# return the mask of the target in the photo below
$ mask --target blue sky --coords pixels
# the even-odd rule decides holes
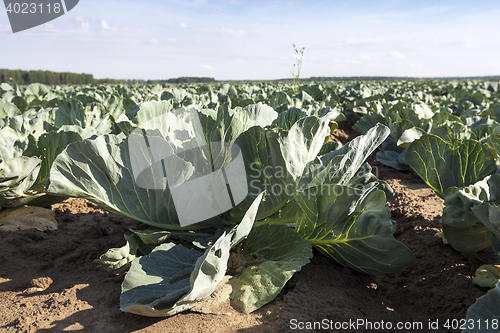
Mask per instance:
[[[292,44],[305,48],[301,77],[320,76],[457,76],[500,75],[500,2],[496,1],[343,1],[290,1],[272,0],[264,1],[214,0],[155,0],[136,1],[128,0],[80,0],[79,4],[66,15],[38,27],[15,34],[11,31],[6,11],[0,8],[0,68],[63,71],[92,73],[96,78],[164,79],[185,76],[209,76],[218,80],[275,79],[291,77],[295,60]]]

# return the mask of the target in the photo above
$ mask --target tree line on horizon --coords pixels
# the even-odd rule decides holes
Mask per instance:
[[[211,77],[182,77],[163,80],[123,79],[112,79],[108,78],[100,79],[95,79],[92,74],[80,73],[82,74],[67,72],[58,72],[38,70],[20,70],[0,69],[0,83],[8,82],[11,77],[17,84],[26,85],[33,83],[40,83],[49,85],[86,84],[149,84],[167,84],[190,83],[200,83],[231,82],[224,80],[216,80]],[[428,78],[406,77],[368,76],[344,77],[328,77],[320,77],[300,78],[300,81],[307,82],[314,81],[318,82],[327,81],[374,81],[395,80],[421,80],[425,79],[446,80],[480,79],[485,80],[499,80],[500,76],[454,77],[442,77]],[[240,81],[290,81],[293,79],[264,80],[230,80],[235,82]]]
[[[115,84],[123,83],[127,84],[148,83],[168,84],[169,83],[187,83],[210,82],[216,82],[214,78],[204,77],[182,77],[164,80],[142,80],[132,79],[122,80],[106,78],[104,79],[95,79],[92,74],[80,73],[82,74],[67,72],[58,72],[38,70],[20,70],[0,69],[0,83],[8,82],[12,78],[17,84],[26,85],[33,83],[39,83],[49,85],[83,84],[104,84],[108,83]]]
[[[38,70],[20,70],[0,69],[0,83],[8,82],[11,77],[17,84],[26,85],[33,83],[40,83],[48,85],[82,84],[103,83],[121,83],[121,80],[109,79],[95,79],[92,74],[64,72],[57,72]]]

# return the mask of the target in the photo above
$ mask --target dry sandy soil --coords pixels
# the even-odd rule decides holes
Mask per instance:
[[[477,288],[472,282],[474,272],[481,264],[497,262],[493,251],[488,249],[476,254],[461,254],[434,236],[440,229],[439,221],[444,203],[415,175],[409,172],[401,172],[383,166],[373,156],[368,160],[380,177],[390,184],[396,194],[389,202],[393,218],[399,223],[395,237],[407,245],[417,257],[414,265],[400,273],[381,276],[367,276],[343,267],[315,251],[312,261],[292,277],[275,301],[250,314],[237,313],[228,302],[216,297],[197,309],[166,318],[148,318],[121,312],[119,308],[120,286],[124,275],[113,275],[96,266],[92,261],[112,247],[121,247],[125,242],[122,234],[136,225],[135,221],[100,209],[92,203],[79,199],[71,199],[53,206],[58,224],[58,230],[44,232],[33,230],[0,233],[0,332],[249,332],[293,332],[294,323],[327,320],[340,323],[363,319],[373,323],[422,322],[422,330],[403,329],[398,332],[448,332],[442,325],[449,319],[464,319],[468,307],[487,291]],[[334,139],[345,142],[357,135],[349,128],[336,130]],[[31,287],[37,287],[44,291],[23,296],[23,291]],[[367,328],[355,330],[339,330],[339,332],[375,332]],[[438,319],[439,329],[431,330],[427,326]]]

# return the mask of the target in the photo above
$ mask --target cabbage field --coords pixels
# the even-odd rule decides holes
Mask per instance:
[[[0,253],[0,311],[6,314],[0,325],[5,332],[32,332],[70,327],[75,330],[160,332],[167,331],[285,331],[298,329],[369,332],[383,321],[422,323],[399,331],[500,332],[500,239],[500,94],[498,81],[422,81],[326,82],[295,85],[286,82],[166,85],[149,85],[19,86],[13,81],[0,85],[0,235],[5,241]],[[360,319],[360,326],[342,326],[346,321]]]

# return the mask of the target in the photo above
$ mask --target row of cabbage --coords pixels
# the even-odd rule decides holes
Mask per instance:
[[[470,81],[444,85],[430,86],[424,91],[417,92],[418,98],[413,97],[394,100],[390,98],[380,98],[356,99],[351,114],[358,119],[353,128],[362,133],[379,124],[386,124],[392,131],[377,153],[377,159],[382,163],[399,170],[413,170],[424,180],[445,203],[441,219],[442,231],[439,235],[456,250],[462,252],[477,252],[491,246],[500,260],[500,176],[498,171],[500,151],[500,93],[498,89],[498,82],[474,82]],[[489,287],[493,288],[488,294],[480,298],[468,311],[467,319],[480,322],[490,321],[500,315],[500,265],[484,265],[477,269],[474,282],[482,287]],[[466,329],[465,333],[479,330]]]
[[[386,202],[392,195],[390,187],[375,177],[365,159],[381,144],[377,157],[383,163],[398,169],[413,168],[446,202],[443,223],[444,238],[459,251],[476,251],[490,245],[498,233],[483,219],[492,220],[495,211],[489,206],[486,213],[475,215],[475,206],[495,204],[498,155],[495,150],[498,83],[470,82],[401,82],[301,85],[298,95],[292,86],[285,83],[194,85],[172,87],[147,85],[67,86],[48,87],[38,84],[20,88],[14,82],[0,85],[0,207],[13,207],[27,204],[46,206],[70,196],[86,198],[112,211],[132,217],[141,223],[126,237],[127,245],[109,251],[96,261],[113,273],[128,271],[122,287],[121,310],[151,316],[166,316],[190,308],[211,294],[228,270],[228,261],[240,263],[231,268],[234,302],[245,312],[253,311],[273,299],[292,275],[310,260],[313,247],[342,264],[367,274],[378,274],[400,271],[413,263],[413,253],[391,236],[395,230]],[[180,226],[169,188],[190,180],[193,175],[181,175],[162,190],[149,190],[138,187],[132,174],[132,161],[142,156],[131,156],[128,139],[138,127],[167,145],[181,147],[186,139],[176,131],[187,126],[195,115],[200,120],[206,142],[219,142],[240,147],[245,163],[248,180],[257,191],[250,192],[242,203],[225,213],[186,228]],[[354,128],[365,134],[344,145],[324,141],[345,115],[358,119]],[[219,152],[225,161],[232,154],[229,150]],[[183,160],[187,169],[194,161]]]

